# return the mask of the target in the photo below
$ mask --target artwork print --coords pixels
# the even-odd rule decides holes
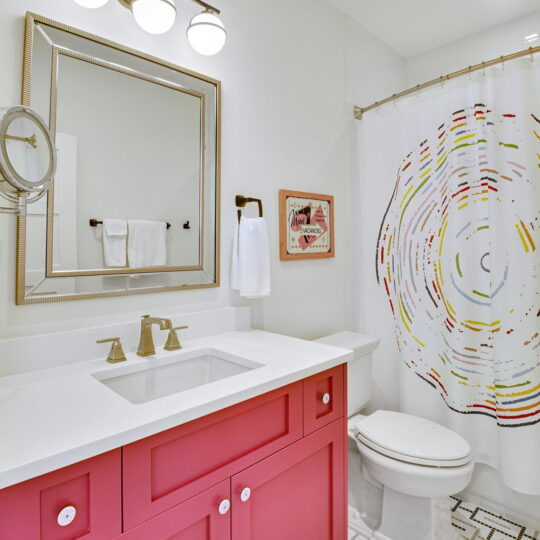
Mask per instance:
[[[334,257],[333,213],[333,196],[282,190],[280,194],[280,254],[281,260]]]

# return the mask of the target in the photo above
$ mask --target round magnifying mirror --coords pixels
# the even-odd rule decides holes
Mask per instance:
[[[18,202],[20,192],[28,193],[27,202],[34,202],[45,194],[55,174],[57,161],[56,150],[49,131],[43,119],[36,113],[27,107],[19,106],[0,108],[0,193],[9,200],[13,202]]]

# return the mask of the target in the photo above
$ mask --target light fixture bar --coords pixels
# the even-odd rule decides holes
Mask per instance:
[[[201,6],[215,14],[221,14],[220,10],[205,2],[201,0],[190,0],[193,2]]]
[[[197,4],[203,7],[207,10],[215,14],[221,14],[220,10],[207,3],[202,0],[191,0],[192,2]],[[126,8],[130,10],[131,10],[131,8],[132,0],[118,0],[121,5]]]

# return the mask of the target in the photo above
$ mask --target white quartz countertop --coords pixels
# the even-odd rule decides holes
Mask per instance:
[[[74,363],[0,378],[0,489],[94,456],[203,416],[341,364],[352,358],[352,351],[257,330],[229,332],[186,342],[182,351],[168,352],[160,350],[155,356],[144,359],[127,352],[128,361],[113,365],[103,359]],[[122,374],[130,365],[134,367],[144,363],[154,366],[167,361],[173,355],[193,357],[193,352],[207,348],[262,364],[262,367],[138,405],[131,403],[100,382],[94,375],[105,370]]]

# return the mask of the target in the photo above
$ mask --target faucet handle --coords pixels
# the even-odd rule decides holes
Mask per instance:
[[[123,350],[119,336],[118,337],[103,339],[95,341],[99,344],[104,343],[112,343],[107,359],[107,362],[112,363],[116,363],[128,360],[127,359]]]
[[[176,332],[177,330],[181,330],[189,328],[188,326],[180,326],[169,329],[169,332],[166,343],[164,346],[164,350],[171,351],[178,350],[182,348]]]

